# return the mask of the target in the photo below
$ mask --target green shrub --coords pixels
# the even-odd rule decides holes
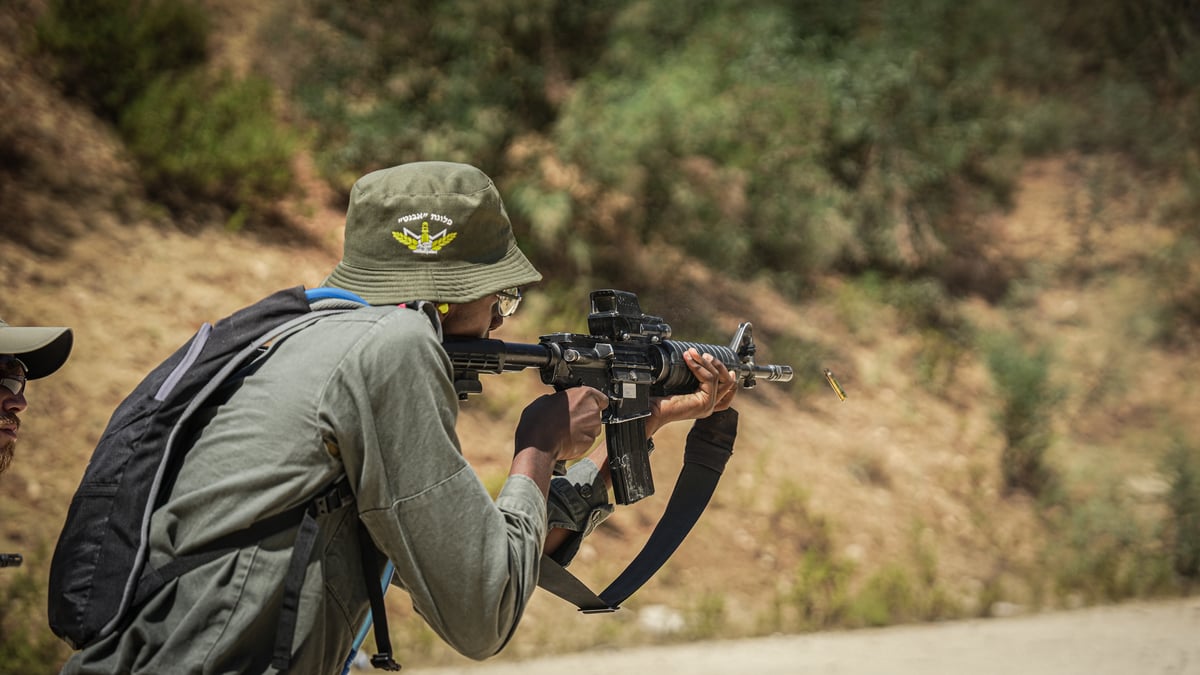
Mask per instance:
[[[926,535],[927,529],[919,523],[914,523],[910,535],[907,565],[899,561],[887,563],[869,578],[863,587],[854,596],[848,607],[848,622],[852,625],[883,626],[895,623],[952,618],[959,614],[959,610],[950,599],[938,579],[938,565],[936,552]]]
[[[1164,459],[1163,470],[1168,479],[1170,486],[1167,496],[1167,504],[1170,516],[1165,529],[1167,545],[1171,555],[1174,569],[1179,575],[1192,580],[1200,579],[1200,450],[1182,441],[1176,441]]]
[[[175,209],[213,202],[234,213],[229,222],[234,228],[288,191],[292,177],[290,161],[297,141],[272,115],[272,87],[259,77],[236,80],[227,75],[212,76],[204,72],[209,25],[205,8],[197,2],[166,0],[51,0],[37,26],[38,46],[51,57],[57,79],[67,93],[84,99],[100,116],[114,122],[137,162],[151,196]]]
[[[615,3],[608,1],[585,3],[512,0],[449,0],[431,3],[381,2],[348,4],[339,0],[310,0],[290,5],[273,22],[272,44],[295,77],[290,89],[302,113],[316,124],[319,168],[336,189],[347,191],[354,179],[364,171],[418,158],[471,162],[497,178],[509,142],[531,131],[544,130],[553,123],[559,103],[573,80],[597,58]]]
[[[846,615],[849,600],[848,589],[854,565],[836,555],[832,535],[833,526],[825,517],[811,512],[808,491],[791,481],[785,481],[775,502],[771,517],[771,529],[781,541],[789,541],[803,552],[789,580],[782,586],[769,616],[763,617],[764,629],[772,632],[783,629],[814,630],[840,625]]]
[[[961,257],[973,250],[972,215],[1009,201],[1018,147],[1009,122],[1012,114],[995,92],[998,39],[978,40],[994,22],[990,12],[960,9],[961,3],[926,0],[919,11],[884,4],[889,31],[873,31],[869,9],[854,3],[819,13],[814,22],[787,3],[711,2],[684,18],[672,15],[671,6],[631,2],[614,22],[609,49],[568,98],[553,133],[563,157],[611,193],[627,197],[621,219],[635,243],[663,241],[680,246],[699,259],[738,276],[768,275],[776,285],[794,294],[806,292],[814,276],[840,267],[939,270],[948,252]],[[602,224],[591,220],[592,204],[579,204],[580,226],[573,236],[609,236]],[[953,40],[928,40],[928,33],[955,36]]]
[[[813,547],[806,551],[794,572],[791,584],[785,596],[785,603],[795,614],[797,626],[800,630],[817,630],[841,625],[850,609],[850,596],[848,588],[853,569],[849,562],[834,557],[831,552],[819,547]]]
[[[687,620],[686,634],[689,639],[696,640],[708,640],[717,638],[723,634],[727,626],[727,614],[725,596],[717,592],[705,592],[700,594],[686,614]]]
[[[1061,594],[1075,594],[1090,602],[1109,602],[1135,597],[1142,597],[1173,588],[1169,560],[1157,538],[1157,533],[1136,511],[1114,483],[1076,502],[1064,502],[1059,509],[1049,512],[1049,522],[1054,533],[1045,563],[1046,569],[1053,571],[1055,584]]]
[[[36,572],[35,561],[27,560],[25,567],[0,570],[0,675],[26,675],[32,673],[56,672],[70,652],[69,648],[49,631],[45,617],[46,582]]]
[[[965,358],[973,343],[975,330],[963,316],[956,303],[937,279],[931,277],[911,280],[897,279],[883,285],[880,290],[883,301],[896,308],[898,316],[908,329],[915,331],[920,337],[920,351],[917,355],[916,372],[921,383],[933,390],[949,395],[958,365]]]
[[[179,77],[169,76],[159,77],[121,115],[120,128],[152,193],[171,206],[181,207],[196,201],[214,202],[235,210],[248,207],[253,211],[290,190],[292,175],[290,161],[298,140],[272,116],[272,88],[264,79],[253,77],[237,81],[228,75],[213,76],[198,70]]]
[[[36,27],[38,43],[42,50],[53,57],[57,78],[66,91],[87,101],[99,115],[115,122],[123,110],[143,93],[145,88],[165,73],[185,71],[202,63],[206,56],[206,43],[209,27],[205,11],[199,3],[179,0],[50,0]]]
[[[1037,497],[1050,486],[1052,475],[1043,458],[1052,440],[1051,420],[1061,395],[1052,384],[1049,377],[1050,353],[1046,346],[1028,350],[1012,336],[996,336],[985,345],[987,362],[1001,399],[1001,409],[995,416],[995,420],[1005,439],[1001,468],[1004,486],[1009,490],[1021,490]]]
[[[1159,297],[1158,323],[1159,329],[1158,340],[1169,345],[1183,345],[1200,332],[1200,232],[1192,233],[1185,232],[1157,254],[1150,269]],[[1200,180],[1195,194],[1200,195]]]
[[[914,609],[917,595],[908,573],[897,564],[889,564],[869,578],[864,587],[849,604],[850,623],[876,627],[915,619]]]

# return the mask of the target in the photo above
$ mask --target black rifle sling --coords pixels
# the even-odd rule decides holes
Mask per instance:
[[[709,502],[732,451],[736,431],[737,413],[730,408],[697,422],[688,436],[683,466],[663,515],[640,552],[619,576],[598,595],[561,565],[548,556],[542,556],[539,586],[576,606],[585,613],[613,612],[661,568],[690,532]]]
[[[599,596],[565,568],[548,556],[542,556],[539,586],[575,605],[585,613],[613,612],[656,573],[684,540],[706,507],[717,484],[720,474],[697,464],[685,463],[663,515],[640,552],[619,576]]]

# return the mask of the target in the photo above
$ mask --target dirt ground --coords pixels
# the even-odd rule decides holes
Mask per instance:
[[[580,672],[633,673],[686,673],[690,675],[725,675],[729,673],[836,675],[1179,675],[1200,673],[1200,599],[1150,603],[1136,603],[1000,619],[977,620],[841,632],[833,632],[588,653],[511,663],[432,669],[406,669],[409,673],[425,675],[557,675]]]

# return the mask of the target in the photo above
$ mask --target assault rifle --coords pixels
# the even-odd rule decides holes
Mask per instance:
[[[689,347],[712,355],[736,375],[742,388],[753,388],[759,380],[787,382],[794,377],[791,366],[756,364],[751,323],[741,323],[728,347],[673,340],[670,326],[660,317],[643,314],[636,294],[617,290],[597,290],[590,293],[591,311],[588,317],[589,334],[557,333],[541,336],[538,344],[513,343],[490,339],[450,339],[443,343],[454,369],[455,386],[460,400],[482,392],[479,373],[497,374],[537,367],[543,382],[559,390],[580,385],[592,386],[608,395],[609,403],[603,417],[615,502],[626,506],[655,493],[649,458],[650,445],[645,433],[645,418],[651,414],[649,398],[694,392],[700,385],[682,358]]]

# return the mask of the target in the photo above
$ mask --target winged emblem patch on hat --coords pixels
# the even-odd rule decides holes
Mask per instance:
[[[422,222],[420,234],[415,233],[405,227],[400,231],[392,231],[394,238],[415,253],[421,255],[434,255],[457,237],[457,233],[449,233],[447,229],[443,229],[439,232],[431,235],[428,220]]]

